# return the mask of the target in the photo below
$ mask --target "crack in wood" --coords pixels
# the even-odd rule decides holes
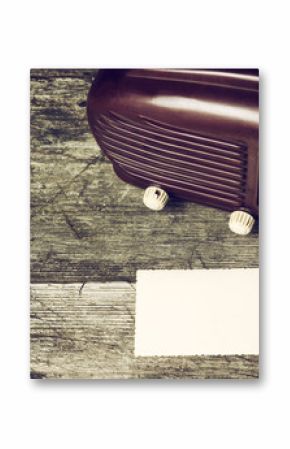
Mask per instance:
[[[72,231],[75,236],[80,240],[84,237],[83,236],[78,230],[75,224],[67,215],[68,214],[63,213],[63,215],[65,219],[65,221],[69,227]]]

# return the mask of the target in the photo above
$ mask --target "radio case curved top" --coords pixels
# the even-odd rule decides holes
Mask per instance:
[[[245,210],[258,217],[258,165],[259,105],[259,79],[258,70],[242,70],[118,69],[104,69],[99,71],[93,83],[88,96],[88,120],[93,133],[100,147],[112,162],[115,171],[120,178],[134,185],[145,188],[151,185],[159,186],[172,196],[232,211],[237,210]]]

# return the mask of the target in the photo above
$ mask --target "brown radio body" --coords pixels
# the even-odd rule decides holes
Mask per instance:
[[[258,217],[258,165],[259,107],[259,77],[258,70],[231,70],[130,69],[104,69],[99,71],[93,83],[88,96],[88,117],[90,126],[98,144],[112,162],[116,174],[124,181],[143,188],[153,185],[162,188],[171,196],[232,211],[243,210],[251,213],[254,217]]]

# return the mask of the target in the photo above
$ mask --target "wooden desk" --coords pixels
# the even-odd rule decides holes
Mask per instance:
[[[232,234],[227,227],[228,213],[184,202],[171,202],[162,213],[151,212],[142,205],[142,191],[119,180],[114,174],[110,163],[100,152],[89,130],[86,117],[86,98],[95,70],[31,70],[31,374],[33,378],[258,378],[258,356],[165,357],[133,358],[134,338],[135,278],[137,269],[164,269],[258,267],[258,239],[257,228],[250,236],[242,237]]]

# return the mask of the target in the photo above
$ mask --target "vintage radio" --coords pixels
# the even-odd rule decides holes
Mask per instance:
[[[259,81],[258,70],[234,70],[120,69],[99,70],[88,96],[88,118],[91,129],[100,147],[111,161],[116,174],[123,180],[136,186],[145,188],[144,203],[153,210],[162,210],[170,196],[232,211],[229,224],[231,230],[240,234],[248,234],[251,230],[255,219],[258,215],[258,145],[259,123]]]

